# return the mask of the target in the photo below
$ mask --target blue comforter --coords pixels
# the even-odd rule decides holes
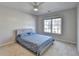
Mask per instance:
[[[52,37],[38,34],[35,34],[31,35],[21,35],[20,39],[17,40],[31,50],[37,52],[37,51],[41,51],[46,45],[52,42],[52,44],[54,39]]]
[[[32,43],[38,46],[39,46],[48,40],[52,40],[52,37],[42,35],[36,34],[32,34],[34,35],[25,36],[21,36],[22,40]]]

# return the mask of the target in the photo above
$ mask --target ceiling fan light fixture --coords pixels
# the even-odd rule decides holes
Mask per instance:
[[[38,11],[38,8],[34,8],[34,11]]]

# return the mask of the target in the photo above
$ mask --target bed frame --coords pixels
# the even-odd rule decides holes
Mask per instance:
[[[24,45],[17,40],[17,39],[16,37],[16,42],[23,46],[23,47],[28,49],[29,50],[33,52],[38,56],[41,56],[52,44],[53,46],[54,40],[52,42],[48,43],[48,45],[43,48],[40,52],[36,51],[38,52],[35,52],[29,49]],[[21,30],[17,30],[17,35],[27,30],[29,31],[29,29],[19,29]],[[32,30],[31,28],[30,31]]]
[[[36,54],[37,56],[41,56],[52,44],[53,46],[53,42],[51,43],[50,43],[41,50],[41,52],[37,52]]]

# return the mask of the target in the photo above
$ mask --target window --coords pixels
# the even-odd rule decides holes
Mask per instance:
[[[57,19],[52,19],[52,33],[62,34],[61,33],[61,18],[55,18]]]
[[[44,20],[44,32],[49,32],[50,34],[51,30],[51,20]]]
[[[44,32],[53,33],[57,34],[61,34],[61,27],[62,21],[61,23],[62,19],[63,18],[54,18],[56,19],[52,19],[44,20]]]

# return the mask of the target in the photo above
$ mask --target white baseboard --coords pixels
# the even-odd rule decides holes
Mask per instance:
[[[55,39],[62,42],[64,42],[70,44],[75,44],[76,46],[76,42],[72,42],[59,39]]]
[[[12,42],[8,42],[6,43],[0,44],[0,48],[1,47],[11,44],[16,42],[14,41],[10,41]]]

